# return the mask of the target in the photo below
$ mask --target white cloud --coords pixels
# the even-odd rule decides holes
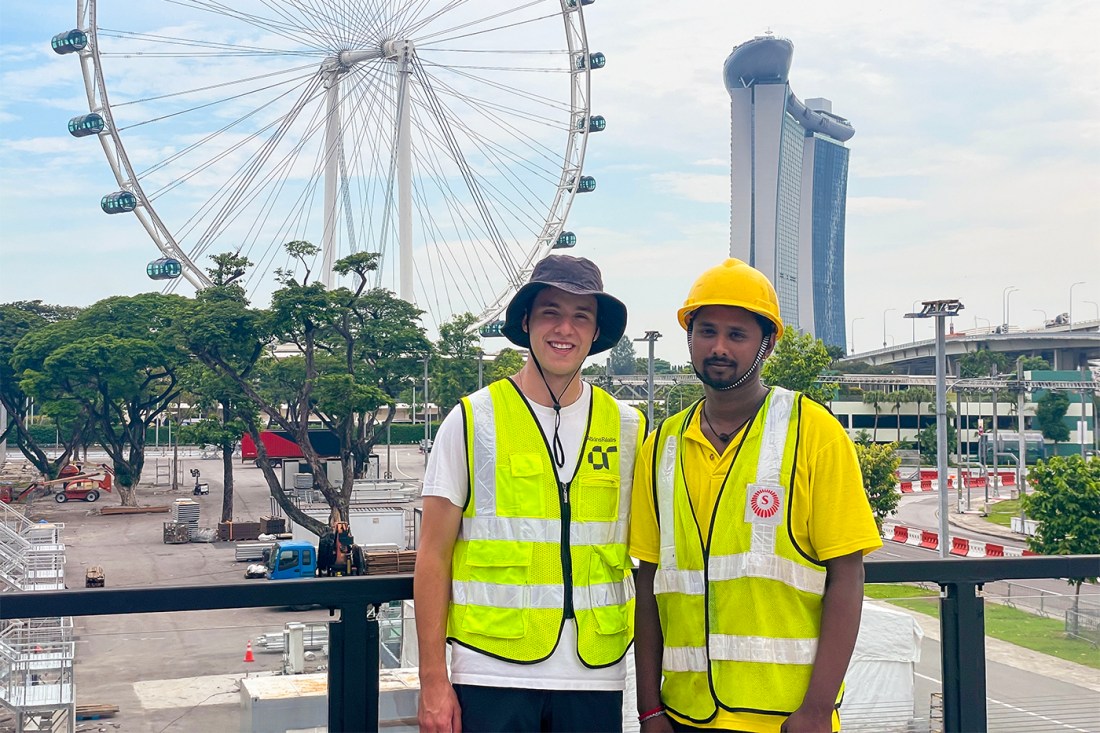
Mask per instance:
[[[730,180],[729,175],[685,173],[669,172],[665,173],[654,174],[649,177],[657,190],[663,193],[703,203],[729,204]]]
[[[873,216],[896,213],[900,211],[924,208],[924,204],[920,201],[912,199],[868,196],[864,197],[856,197],[850,196],[847,201],[847,212],[851,215],[862,215]]]

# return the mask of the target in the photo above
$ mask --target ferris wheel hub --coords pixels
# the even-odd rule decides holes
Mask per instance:
[[[381,50],[384,57],[389,60],[396,61],[403,57],[410,57],[414,55],[415,49],[413,41],[408,39],[401,40],[397,39],[393,39],[382,42],[381,46]]]

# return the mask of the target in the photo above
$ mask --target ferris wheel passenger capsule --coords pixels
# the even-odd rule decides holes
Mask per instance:
[[[147,267],[147,273],[150,278],[154,280],[163,280],[174,279],[180,277],[182,273],[182,266],[178,259],[171,258],[160,258],[149,263]]]
[[[567,185],[570,190],[574,190],[574,186],[576,186],[575,193],[588,193],[594,191],[596,188],[596,179],[591,176],[581,176],[578,183],[575,179],[570,179]]]
[[[135,210],[138,202],[136,196],[132,193],[128,191],[119,191],[104,196],[101,200],[101,209],[108,214],[115,214],[131,212]]]
[[[606,128],[606,120],[604,116],[600,115],[594,115],[589,118],[588,128],[588,132],[592,133],[604,131]]]
[[[51,45],[55,53],[62,55],[81,51],[88,45],[88,37],[86,33],[78,29],[72,29],[72,30],[60,33],[56,35],[52,38]]]
[[[578,6],[578,5],[585,6],[593,4],[596,0],[580,0],[580,3],[576,0],[568,0],[568,6],[574,8]]]
[[[488,338],[503,337],[503,332],[504,320],[496,320],[480,327],[479,332],[481,337]]]
[[[606,56],[601,52],[597,52],[589,55],[582,54],[577,57],[577,69],[583,69],[588,68],[594,70],[606,67]]]
[[[561,233],[552,248],[553,249],[560,249],[571,248],[575,246],[577,242],[577,238],[574,232],[565,231]]]
[[[96,135],[105,130],[105,122],[102,116],[96,113],[90,113],[72,118],[68,123],[68,129],[71,135],[78,138],[87,136]]]

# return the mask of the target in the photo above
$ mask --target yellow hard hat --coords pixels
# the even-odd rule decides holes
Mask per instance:
[[[679,324],[686,330],[689,326],[690,314],[699,308],[710,305],[721,305],[743,308],[770,320],[776,327],[776,340],[782,337],[784,329],[776,292],[771,283],[764,274],[741,260],[729,258],[721,264],[706,271],[694,283],[683,306],[678,311]]]

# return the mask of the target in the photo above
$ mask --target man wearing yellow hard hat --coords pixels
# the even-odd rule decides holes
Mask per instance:
[[[636,468],[630,539],[630,553],[640,561],[637,585],[636,640],[638,707],[642,730],[730,730],[757,733],[838,731],[843,680],[858,632],[863,594],[863,556],[882,545],[864,490],[854,447],[839,422],[824,407],[801,394],[762,383],[761,367],[785,331],[775,290],[764,275],[740,260],[728,259],[697,279],[677,317],[687,334],[691,363],[704,388],[704,398],[665,421],[645,440]]]

